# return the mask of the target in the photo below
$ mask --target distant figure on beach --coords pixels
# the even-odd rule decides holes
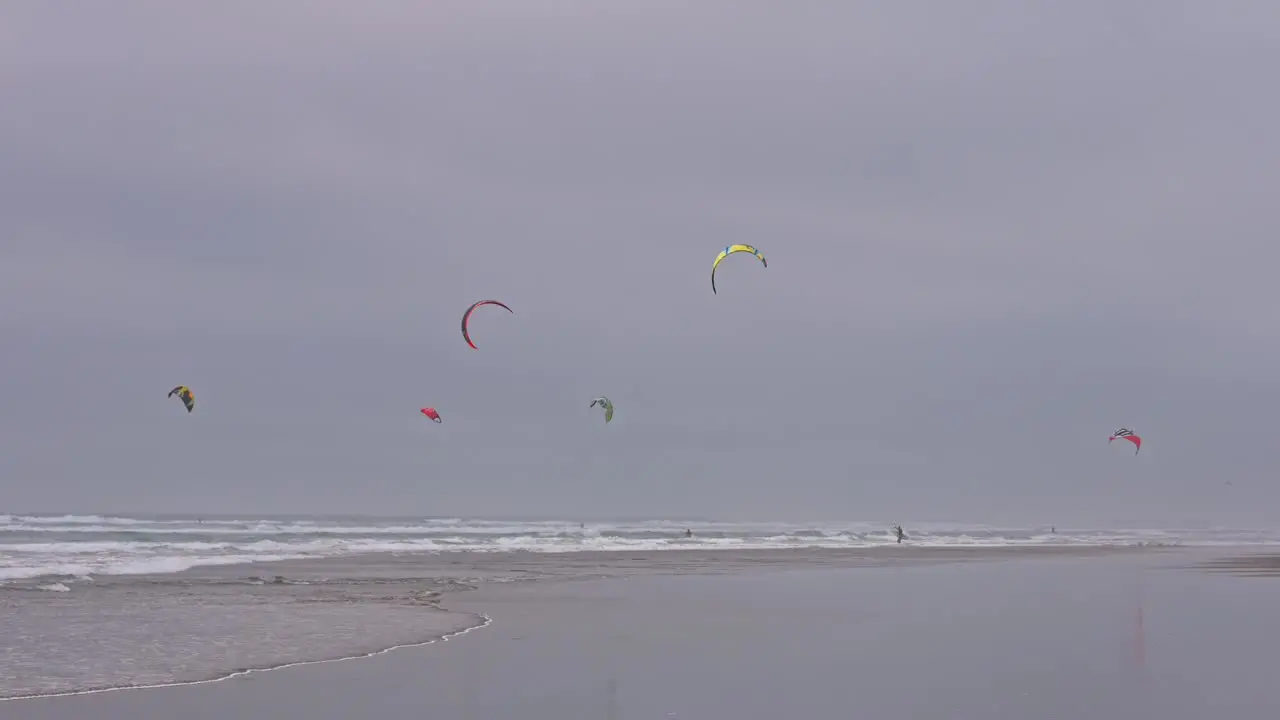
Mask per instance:
[[[1056,526],[1051,526],[1051,534],[1056,534]]]
[[[685,533],[685,537],[688,538],[692,538],[693,536],[691,529],[686,529]]]
[[[896,525],[892,528],[897,538],[897,543],[901,544],[906,537],[901,525]]]

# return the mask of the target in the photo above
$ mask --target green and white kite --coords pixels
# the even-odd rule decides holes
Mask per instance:
[[[606,424],[612,419],[614,411],[614,407],[611,401],[606,396],[598,396],[592,400],[590,407],[595,407],[598,403],[604,410]]]

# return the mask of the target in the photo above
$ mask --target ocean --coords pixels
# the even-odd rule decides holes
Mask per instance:
[[[0,583],[40,586],[49,591],[63,591],[71,583],[99,576],[173,573],[197,567],[350,556],[375,553],[506,552],[522,551],[547,553],[733,549],[747,550],[802,548],[861,549],[895,544],[890,521],[801,523],[676,520],[586,521],[578,520],[496,520],[453,518],[113,516],[85,515],[0,515]],[[909,543],[912,547],[1135,546],[1280,546],[1280,532],[1224,528],[1182,529],[1134,529],[1022,527],[905,522]]]

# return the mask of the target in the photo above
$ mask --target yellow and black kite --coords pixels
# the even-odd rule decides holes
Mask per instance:
[[[192,391],[186,385],[181,385],[174,388],[168,393],[168,398],[177,394],[184,404],[189,414],[194,408],[195,403]]]

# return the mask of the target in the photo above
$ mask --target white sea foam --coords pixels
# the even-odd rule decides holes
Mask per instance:
[[[330,519],[266,518],[154,518],[87,515],[0,515],[0,581],[48,577],[169,573],[204,566],[375,553],[502,552],[649,551],[692,549],[863,548],[896,544],[886,522],[781,523],[777,522],[616,521],[584,523],[550,520],[526,521],[451,518],[405,519],[336,518]],[[1097,546],[1183,545],[1188,546],[1280,545],[1280,532],[1222,528],[1196,529],[1098,529],[988,526],[934,523],[905,523],[909,545],[928,547]]]

